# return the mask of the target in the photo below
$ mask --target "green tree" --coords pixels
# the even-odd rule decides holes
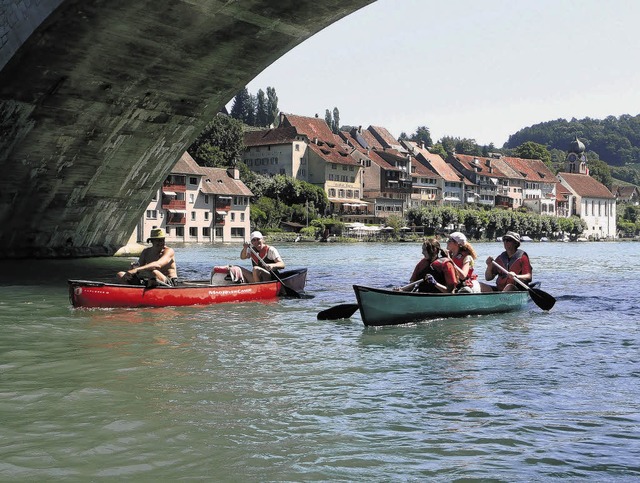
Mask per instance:
[[[515,156],[520,158],[527,159],[537,159],[542,161],[551,169],[553,169],[553,166],[551,162],[551,155],[546,147],[546,146],[531,141],[527,141],[516,148],[514,152]]]
[[[330,129],[332,129],[333,123],[332,114],[330,110],[326,108],[325,113],[325,122]]]
[[[245,87],[237,93],[234,98],[230,114],[232,118],[245,122],[249,115],[248,111],[251,107],[251,102],[250,95],[247,88]]]
[[[266,91],[267,93],[267,126],[272,124],[277,125],[278,118],[279,114],[278,99],[275,88],[271,87],[267,87]]]
[[[334,107],[333,112],[333,117],[332,124],[330,125],[334,134],[338,134],[340,127],[340,116],[339,111],[337,107]]]
[[[202,133],[201,133],[187,150],[197,163],[202,166],[217,167],[227,167],[232,165],[239,159],[244,148],[243,139],[242,123],[232,117],[222,114],[218,114],[209,122]]]
[[[590,176],[597,180],[606,186],[612,188],[613,180],[610,167],[604,161],[597,159],[589,159],[588,165],[589,171]]]
[[[447,159],[447,152],[443,145],[441,143],[437,143],[429,149],[431,153],[440,155],[443,159]]]
[[[429,147],[433,145],[433,142],[431,137],[429,128],[426,126],[418,126],[415,133],[411,136],[410,140],[418,143],[423,142],[426,147]]]
[[[256,98],[256,125],[261,127],[265,127],[270,124],[267,101],[264,91],[261,89],[259,89]]]

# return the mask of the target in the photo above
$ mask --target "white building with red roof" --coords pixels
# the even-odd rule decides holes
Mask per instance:
[[[507,157],[506,156],[499,158],[517,174],[511,177],[513,181],[509,185],[513,191],[514,198],[519,199],[522,205],[534,212],[538,214],[556,216],[556,192],[557,180],[553,172],[545,165],[543,161],[536,159],[526,159],[514,157]],[[504,170],[507,175],[509,173]]]
[[[186,151],[172,170],[147,207],[132,237],[136,241],[145,242],[153,228],[165,229],[167,242],[242,242],[247,240],[250,230],[250,198],[254,195],[239,178],[239,170],[235,168],[215,168],[199,166]]]
[[[439,204],[458,206],[464,202],[466,185],[464,176],[444,160],[440,155],[432,153],[422,144],[406,140],[401,140],[404,147],[412,154],[416,161],[438,176],[437,180],[437,184],[439,191],[436,199]]]
[[[349,154],[353,148],[347,146],[343,140],[334,134],[323,119],[281,113],[279,126],[274,129],[246,132],[244,136],[245,151],[243,155],[243,160],[249,169],[260,174],[271,175],[282,174],[323,187],[328,196],[331,212],[351,217],[347,221],[359,221],[373,214],[368,203],[363,200],[362,176],[363,166]]]
[[[510,173],[504,173],[504,164],[495,158],[452,153],[447,160],[455,169],[461,173],[472,183],[469,189],[465,190],[465,202],[496,206],[496,196],[502,196],[507,195],[508,191]]]
[[[565,166],[566,172],[562,172],[557,175],[557,179],[571,194],[571,208],[570,215],[578,216],[586,222],[587,227],[583,235],[591,239],[615,239],[617,235],[616,198],[607,187],[589,175],[584,144],[576,138],[570,145]]]

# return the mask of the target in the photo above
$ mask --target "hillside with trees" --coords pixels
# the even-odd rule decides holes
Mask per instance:
[[[599,157],[609,165],[619,167],[631,164],[640,164],[640,116],[623,115],[618,117],[610,116],[602,120],[589,118],[579,120],[574,118],[569,121],[561,119],[539,123],[522,129],[510,136],[503,148],[508,149],[514,149],[526,142],[531,141],[545,146],[550,150],[555,149],[565,151],[570,142],[577,136],[585,145],[587,149],[597,153]]]

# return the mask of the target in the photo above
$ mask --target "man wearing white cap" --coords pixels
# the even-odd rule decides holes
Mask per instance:
[[[248,282],[268,281],[272,279],[272,272],[285,268],[285,264],[276,248],[266,245],[262,233],[258,231],[253,231],[250,236],[250,243],[245,242],[239,258],[244,259],[250,258],[253,266],[252,279]],[[249,278],[245,273],[245,278]]]

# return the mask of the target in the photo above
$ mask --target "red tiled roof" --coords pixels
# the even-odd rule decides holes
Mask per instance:
[[[254,196],[253,194],[241,180],[236,180],[229,176],[226,168],[216,168],[199,166],[191,156],[185,151],[171,171],[172,174],[198,175],[202,177],[201,191],[206,194]]]
[[[385,148],[390,148],[394,146],[399,146],[400,144],[398,140],[396,140],[386,128],[378,126],[368,126],[367,131],[371,132]]]
[[[619,186],[614,186],[614,192],[616,192],[617,196],[621,198],[627,199],[631,199],[634,195],[638,196],[638,188],[635,186],[621,186],[617,185]]]
[[[419,147],[417,143],[410,141],[405,141],[406,144],[411,146],[416,154],[416,158],[420,164],[424,164],[424,162],[428,162],[432,169],[446,181],[455,182],[460,182],[461,180],[462,174],[458,172],[455,168],[446,162],[440,155],[429,152],[426,148]]]
[[[411,174],[417,176],[433,178],[443,178],[439,174],[433,171],[423,164],[418,161],[413,157],[411,161],[412,170]]]
[[[253,196],[253,194],[245,184],[240,180],[235,180],[230,176],[225,168],[201,167],[202,177],[201,191],[206,194],[225,195],[232,195]]]
[[[195,161],[189,153],[185,151],[181,157],[171,170],[171,174],[194,174],[201,175],[201,168]]]
[[[563,172],[558,174],[558,177],[564,180],[576,194],[582,197],[611,199],[615,197],[604,185],[590,176],[585,174],[569,173]]]
[[[489,176],[497,178],[509,178],[506,174],[500,170],[498,166],[501,163],[495,163],[496,159],[495,158],[491,158],[459,154],[454,154],[455,158],[468,170],[472,172],[475,171],[474,167],[478,167],[478,173],[485,176]],[[475,162],[477,160],[477,165]]]
[[[266,145],[289,144],[295,141],[297,133],[295,128],[291,127],[277,127],[279,128],[254,131],[246,131],[244,134],[244,142],[245,146],[259,146]]]
[[[557,182],[554,174],[541,160],[535,159],[527,159],[512,157],[503,157],[502,160],[519,173],[528,181],[551,183]]]
[[[313,143],[309,143],[308,147],[322,158],[329,162],[344,165],[351,165],[360,166],[358,162],[345,151],[336,147],[332,148],[326,144],[318,145]]]
[[[335,143],[334,134],[326,123],[324,119],[312,117],[299,116],[291,114],[285,114],[283,120],[282,127],[294,127],[298,134],[302,134],[307,136],[312,143],[315,138],[327,142]]]
[[[401,168],[395,165],[396,161],[407,163],[407,159],[406,156],[401,155],[396,151],[393,152],[388,150],[387,151],[379,150],[374,150],[369,152],[369,157],[377,164],[382,168],[386,170],[393,171],[401,171]]]
[[[360,134],[361,134],[362,138],[366,141],[369,146],[370,149],[377,149],[381,150],[385,148],[384,147],[375,137],[371,132],[367,130],[363,130]]]

